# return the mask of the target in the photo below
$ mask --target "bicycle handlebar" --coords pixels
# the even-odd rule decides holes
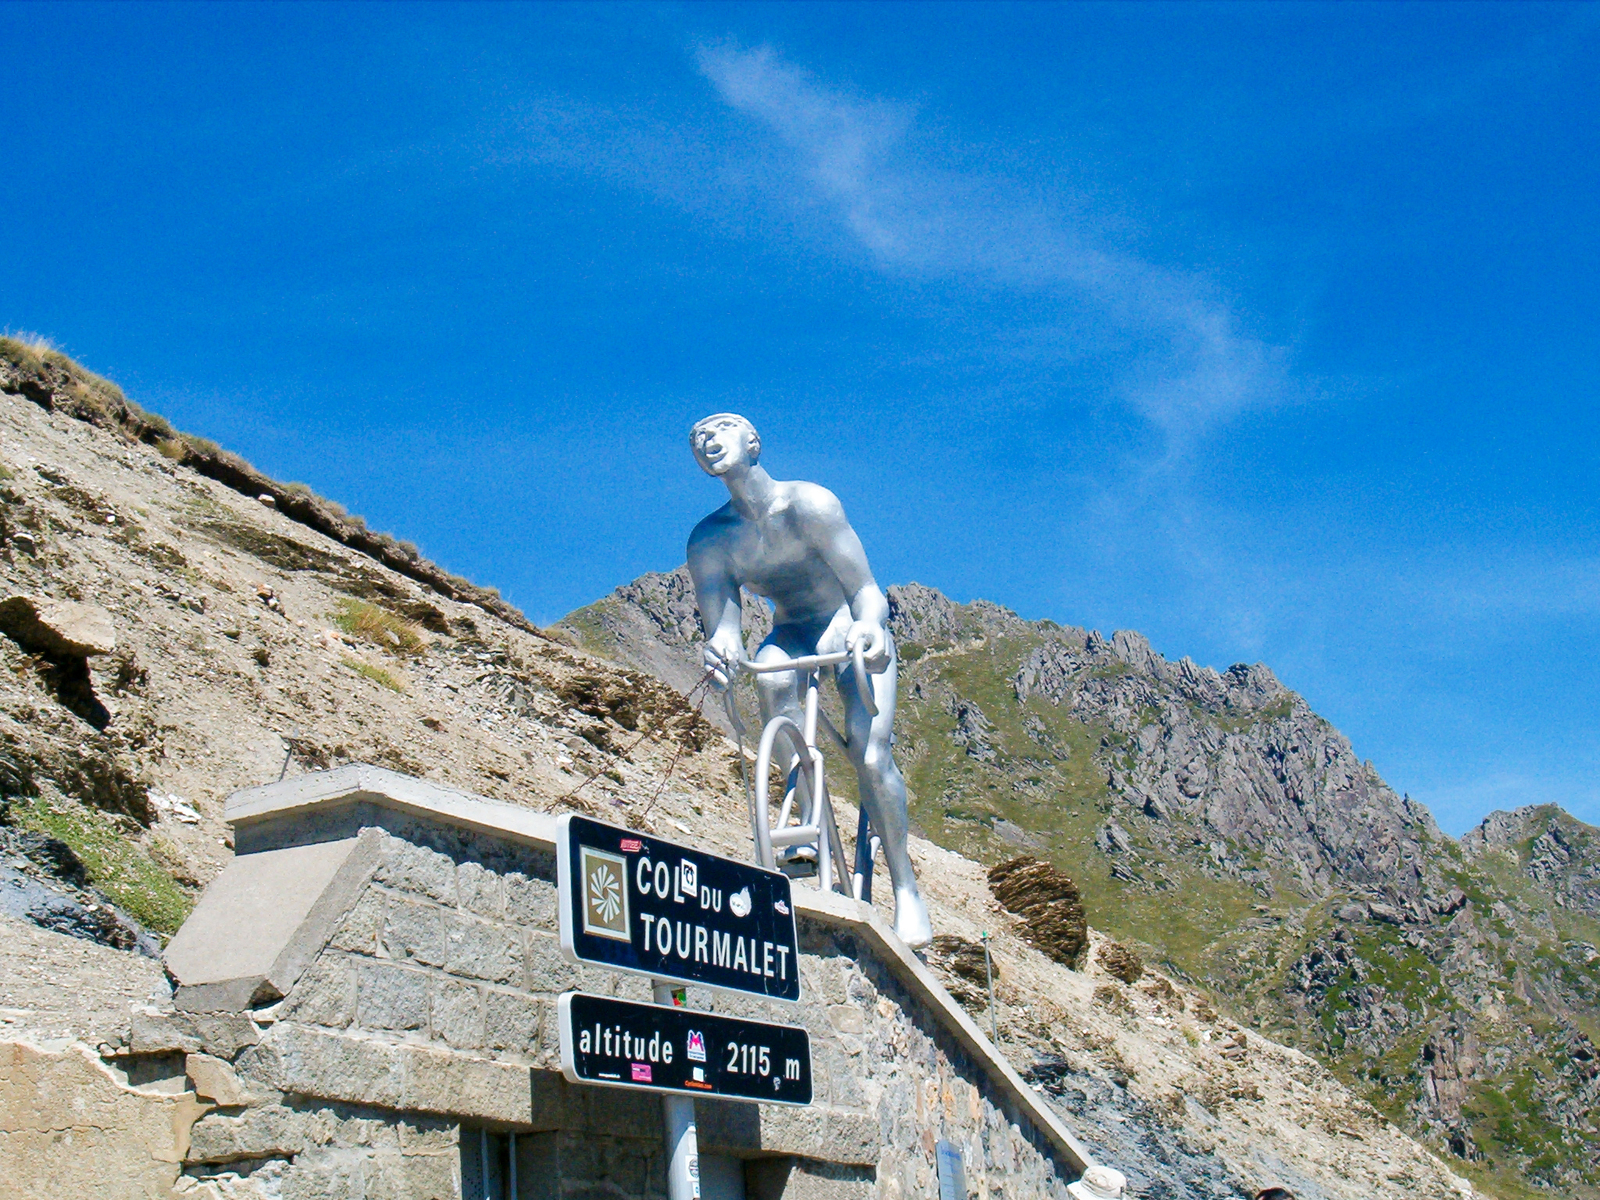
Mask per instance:
[[[848,650],[833,653],[807,656],[764,662],[747,659],[739,659],[738,666],[755,674],[773,673],[791,670],[812,670],[827,666],[837,665],[849,660],[853,656]]]
[[[737,663],[738,667],[757,675],[793,670],[810,671],[851,661],[858,691],[870,714],[875,718],[879,713],[865,661],[865,648],[863,642],[858,641],[853,650],[806,656],[763,662],[742,658]]]

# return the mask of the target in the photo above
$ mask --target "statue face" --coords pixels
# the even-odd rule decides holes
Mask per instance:
[[[760,457],[760,438],[748,420],[735,414],[717,414],[697,422],[691,431],[691,445],[696,458],[703,470],[715,477],[720,477],[732,470],[754,466]]]

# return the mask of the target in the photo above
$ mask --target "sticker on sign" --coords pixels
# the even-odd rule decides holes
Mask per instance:
[[[560,945],[569,959],[654,978],[676,980],[791,1002],[800,1000],[798,944],[788,879],[784,874],[567,813],[559,819],[557,839]]]

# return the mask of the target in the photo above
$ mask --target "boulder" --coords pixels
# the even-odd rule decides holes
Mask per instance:
[[[14,595],[0,602],[0,629],[26,650],[60,658],[82,658],[113,653],[117,645],[111,614],[100,606],[19,595]]]

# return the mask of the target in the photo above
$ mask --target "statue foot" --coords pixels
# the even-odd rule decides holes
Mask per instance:
[[[925,947],[931,942],[933,935],[930,918],[919,892],[914,888],[896,891],[895,933],[906,945],[914,949]]]

